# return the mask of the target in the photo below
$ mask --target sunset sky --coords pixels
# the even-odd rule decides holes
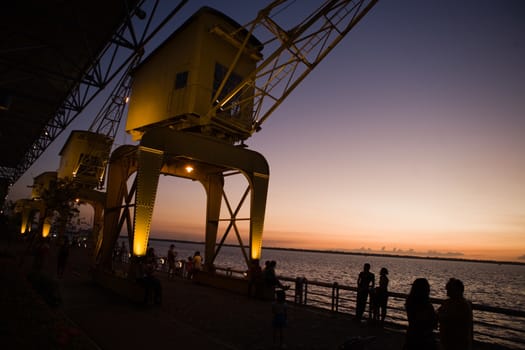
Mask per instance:
[[[264,245],[304,248],[392,251],[412,249],[417,252],[460,253],[466,258],[517,260],[525,257],[525,1],[386,0],[379,3],[267,120],[261,131],[247,141],[249,148],[262,153],[270,163],[270,184],[265,222]],[[153,219],[152,237],[203,240],[205,197],[203,188],[196,183],[178,178],[162,176]],[[179,17],[181,23],[201,6],[208,5],[220,10],[242,24],[247,23],[267,1],[224,0],[220,1],[190,1]],[[67,130],[12,188],[9,199],[29,198],[33,176],[58,169],[58,153],[68,135]],[[91,105],[70,129],[87,129],[100,105]],[[116,138],[116,144],[132,143],[123,133]],[[167,36],[176,26],[160,34]],[[300,1],[304,7],[313,1]]]

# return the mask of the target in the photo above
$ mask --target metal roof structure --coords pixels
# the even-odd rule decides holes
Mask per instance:
[[[160,0],[93,0],[89,1],[37,0],[21,0],[4,3],[0,15],[0,122],[0,188],[5,191],[8,185],[13,183],[32,165],[51,143],[74,119],[126,66],[163,25],[167,23],[188,0],[169,1],[169,8],[163,7],[163,12],[158,11]]]

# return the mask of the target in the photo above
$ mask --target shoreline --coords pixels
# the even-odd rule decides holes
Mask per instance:
[[[271,250],[290,251],[314,253],[323,253],[344,255],[365,256],[370,256],[381,257],[411,259],[427,260],[450,261],[463,262],[486,263],[502,265],[510,265],[525,266],[525,262],[510,261],[488,260],[476,259],[460,258],[433,256],[424,256],[401,254],[375,253],[371,252],[359,252],[345,251],[314,249],[293,248],[279,247],[267,247],[263,246],[263,249]],[[150,237],[149,239],[155,241],[176,242],[194,244],[204,244],[204,241],[194,241],[173,239],[157,238]],[[237,247],[237,245],[229,244],[224,244],[224,246],[231,247]],[[126,235],[121,237],[127,237]]]

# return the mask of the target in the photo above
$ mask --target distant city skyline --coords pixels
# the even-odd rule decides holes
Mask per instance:
[[[463,2],[402,0],[394,2],[381,1],[280,106],[257,133],[246,142],[249,148],[264,154],[270,165],[270,183],[263,240],[265,246],[316,249],[395,249],[463,254],[463,258],[516,261],[525,259],[525,38],[525,2],[517,0]],[[205,195],[201,186],[183,179],[161,176],[152,225],[152,238],[204,240]],[[66,130],[13,187],[9,199],[29,198],[33,176],[58,169],[58,152],[69,134]],[[202,5],[212,6],[243,24],[249,22],[268,1],[191,1],[179,16],[181,23]],[[87,129],[100,105],[94,103],[69,129]],[[115,144],[132,143],[122,131],[115,140]],[[231,187],[236,201],[243,185],[235,182]],[[302,1],[305,7],[314,1]]]

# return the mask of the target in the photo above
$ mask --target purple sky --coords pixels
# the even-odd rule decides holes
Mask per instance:
[[[272,167],[265,230],[265,244],[315,248],[370,248],[374,250],[413,249],[417,251],[463,252],[468,257],[515,260],[525,252],[525,2],[519,0],[485,1],[381,1],[287,99],[247,143],[249,147],[264,154]],[[158,237],[191,238],[181,233],[200,232],[192,238],[202,239],[204,221],[204,192],[198,185],[179,179],[162,177],[154,217],[152,235]],[[214,7],[241,23],[251,20],[267,1],[191,1],[179,18],[181,22],[204,4]],[[58,167],[58,152],[69,132],[65,132],[12,189],[10,199],[29,197],[32,177]],[[93,114],[88,112],[76,121],[72,129],[88,128]],[[118,135],[116,143],[130,142],[124,135]],[[316,2],[300,1],[302,9]]]

